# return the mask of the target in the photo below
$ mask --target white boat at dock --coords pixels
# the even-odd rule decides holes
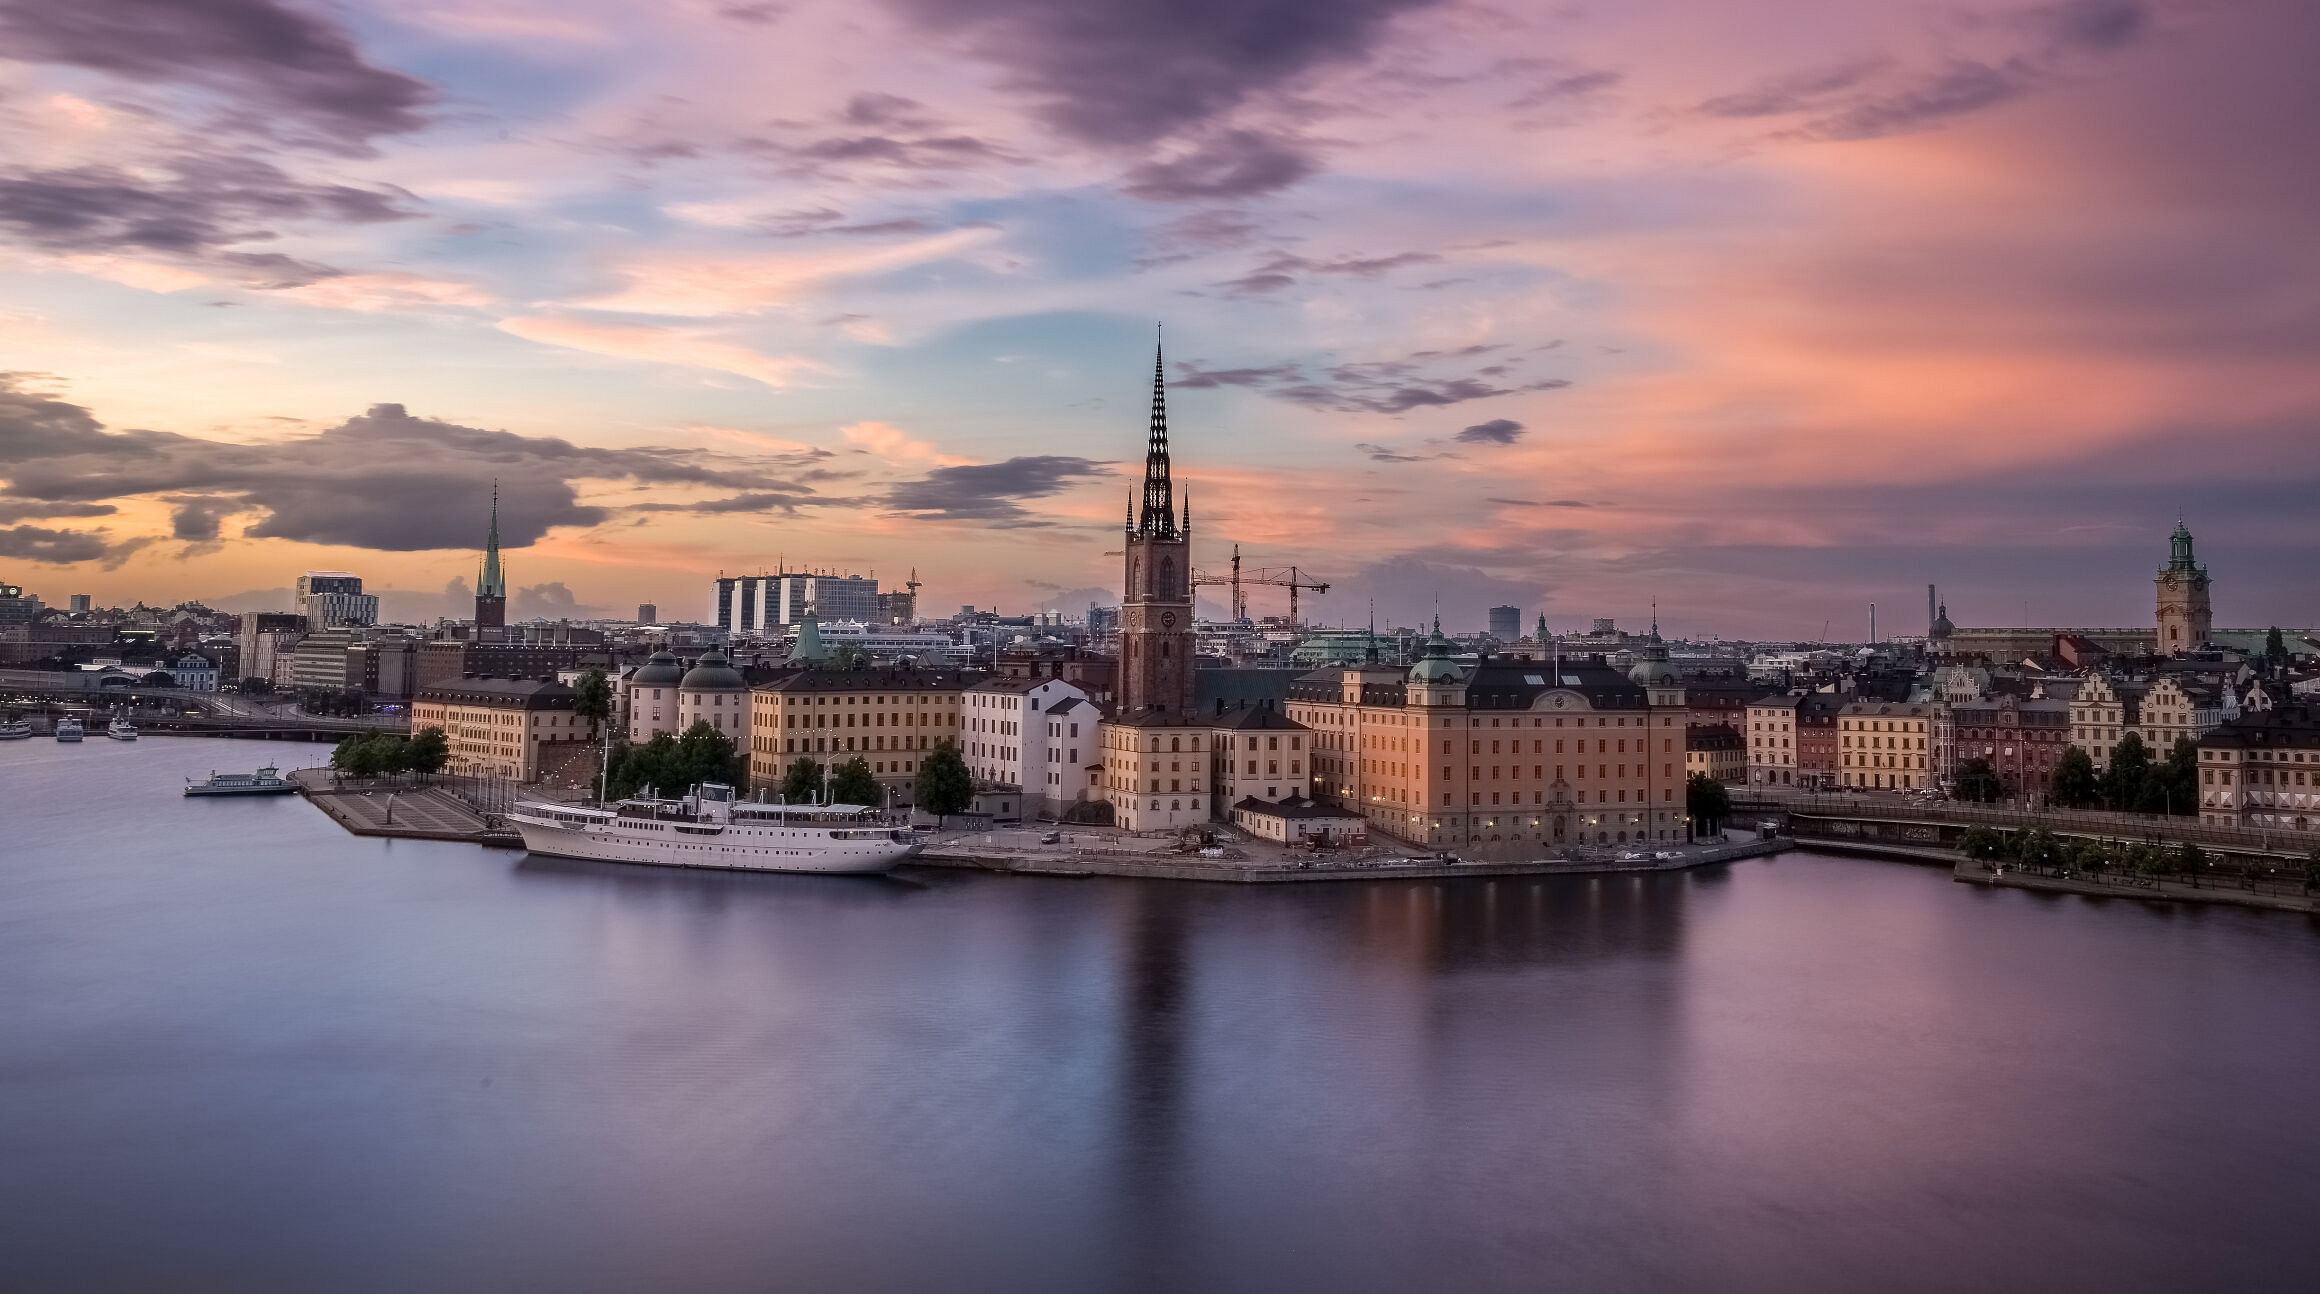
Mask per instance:
[[[55,741],[75,743],[82,742],[86,733],[81,721],[67,717],[58,720],[54,728]]]
[[[19,717],[10,717],[5,719],[0,719],[0,741],[29,740],[34,734],[29,722]]]
[[[731,786],[708,783],[677,799],[633,798],[602,808],[543,802],[520,802],[508,816],[531,852],[555,857],[666,866],[805,873],[881,873],[920,849],[922,842],[911,828],[891,823],[874,806],[775,804],[737,800]]]
[[[211,796],[256,796],[290,794],[300,791],[298,784],[281,776],[278,768],[269,765],[252,773],[212,772],[207,781],[196,783],[189,780],[182,793],[188,797]]]
[[[107,727],[106,736],[110,739],[118,741],[136,741],[139,735],[138,729],[125,717],[115,717]]]

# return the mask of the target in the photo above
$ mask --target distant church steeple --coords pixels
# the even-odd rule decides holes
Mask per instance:
[[[1154,375],[1148,433],[1147,460],[1141,514],[1135,525],[1135,533],[1149,538],[1170,539],[1177,537],[1178,529],[1170,470],[1162,347],[1156,342]]]
[[[497,517],[498,487],[495,479],[493,485],[489,527],[475,594],[475,622],[479,631],[487,629],[503,629],[505,625],[506,590],[500,550],[500,537]]]

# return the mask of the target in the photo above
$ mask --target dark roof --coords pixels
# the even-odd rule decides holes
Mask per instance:
[[[2282,748],[2305,749],[2320,748],[2320,709],[2305,704],[2245,714],[2214,729],[2199,740],[2200,748]]]
[[[827,693],[832,692],[961,690],[980,681],[984,675],[971,671],[924,669],[875,668],[871,669],[806,669],[766,684],[757,690],[786,693]]]
[[[1266,703],[1255,705],[1244,704],[1224,710],[1211,716],[1208,726],[1230,730],[1306,730],[1306,726],[1289,718],[1276,705]]]
[[[1495,655],[1459,667],[1458,677],[1464,684],[1469,710],[1529,709],[1540,695],[1559,689],[1578,693],[1596,710],[1639,710],[1648,708],[1647,692],[1599,655],[1563,659],[1558,669],[1555,661],[1524,656]],[[1406,672],[1398,667],[1360,667],[1362,704],[1395,707],[1406,704]],[[1341,701],[1343,668],[1315,670],[1299,677],[1290,692],[1291,699],[1328,703]]]
[[[1249,812],[1292,819],[1315,819],[1326,818],[1359,820],[1360,815],[1354,812],[1320,804],[1300,797],[1292,796],[1278,802],[1270,802],[1246,796],[1232,806],[1233,810]]]
[[[1076,709],[1086,709],[1094,712],[1098,707],[1082,696],[1072,695],[1063,698],[1048,707],[1045,712],[1049,714],[1064,714]]]
[[[1727,723],[1692,726],[1686,730],[1686,749],[1707,751],[1743,749],[1745,744],[1739,732]]]
[[[1241,703],[1253,704],[1262,701],[1278,703],[1288,699],[1290,686],[1304,676],[1305,671],[1297,668],[1217,667],[1198,667],[1195,671],[1194,688],[1196,708],[1213,711],[1220,702],[1229,707]]]
[[[561,682],[528,678],[477,677],[471,676],[420,690],[414,699],[449,704],[482,705],[531,710],[572,709],[576,698],[574,691]]]

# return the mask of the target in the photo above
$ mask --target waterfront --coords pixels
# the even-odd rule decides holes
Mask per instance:
[[[0,745],[0,1288],[464,1289],[2305,1289],[2320,1283],[2313,1153],[2320,1148],[2320,933],[2307,918],[1958,887],[1945,870],[1802,853],[1678,875],[1241,888],[920,872],[890,880],[734,875],[548,862],[462,845],[352,837],[300,800],[183,801],[182,778],[315,749],[160,737],[135,743]]]

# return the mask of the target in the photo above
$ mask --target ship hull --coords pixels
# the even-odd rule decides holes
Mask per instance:
[[[704,869],[827,874],[876,874],[888,871],[921,848],[912,840],[835,840],[815,838],[817,833],[737,832],[679,840],[651,838],[617,828],[580,828],[531,819],[519,814],[509,817],[530,853],[559,858]]]
[[[214,788],[196,784],[185,787],[184,795],[188,797],[247,796],[273,796],[295,794],[299,789],[294,783],[279,786]]]

